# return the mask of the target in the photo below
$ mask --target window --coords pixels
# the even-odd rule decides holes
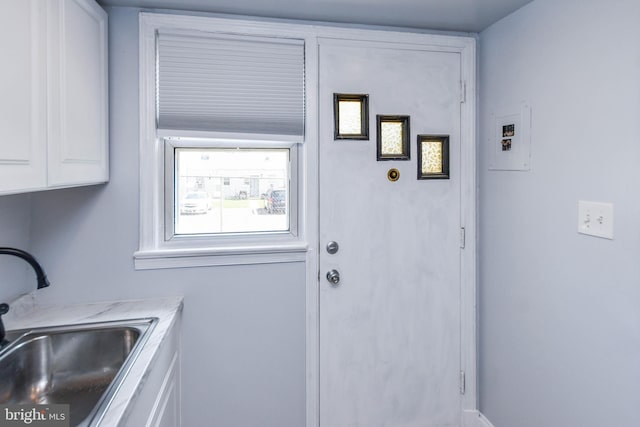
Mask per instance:
[[[135,254],[137,268],[155,268],[171,266],[210,265],[253,262],[247,258],[241,261],[232,257],[250,256],[256,262],[278,262],[291,259],[293,254],[306,252],[305,236],[300,224],[304,186],[300,183],[307,157],[305,150],[305,35],[278,31],[287,26],[267,25],[257,30],[250,27],[238,32],[241,23],[222,20],[142,14],[140,30],[142,41],[141,90],[145,103],[140,109],[143,123],[141,145],[141,249]]]
[[[235,233],[260,233],[289,232],[291,228],[291,216],[295,217],[290,208],[291,198],[291,184],[290,149],[283,148],[269,149],[245,148],[241,149],[223,148],[174,148],[174,174],[168,174],[167,186],[173,198],[173,217],[168,225],[174,227],[171,235],[182,236],[207,234],[220,235]],[[173,190],[170,183],[174,183]]]

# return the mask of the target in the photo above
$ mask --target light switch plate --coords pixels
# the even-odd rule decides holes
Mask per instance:
[[[584,234],[602,238],[613,239],[613,204],[608,203],[584,201],[578,201],[578,232]]]

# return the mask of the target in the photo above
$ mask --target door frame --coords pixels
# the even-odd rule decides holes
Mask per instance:
[[[460,143],[461,149],[461,225],[464,229],[461,233],[460,272],[461,286],[460,293],[461,333],[460,354],[461,386],[465,388],[461,400],[461,412],[462,426],[477,426],[479,422],[477,387],[476,234],[476,38],[465,36],[403,32],[384,29],[360,29],[323,26],[314,26],[317,43],[305,47],[308,81],[316,83],[306,91],[317,101],[319,88],[319,46],[323,40],[368,41],[378,46],[385,43],[402,44],[421,50],[458,53],[460,57],[461,75],[460,89],[461,115]],[[307,131],[315,136],[316,147],[311,150],[315,161],[308,164],[309,189],[308,198],[309,205],[307,223],[309,227],[308,251],[306,258],[306,427],[320,427],[320,381],[319,289],[321,277],[319,269],[320,244],[319,239],[319,143],[318,105],[314,105],[307,115]]]

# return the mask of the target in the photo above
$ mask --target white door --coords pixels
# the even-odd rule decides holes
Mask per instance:
[[[461,290],[460,257],[461,182],[460,167],[460,55],[386,43],[352,42],[324,40],[320,42],[320,142],[320,427],[459,427],[461,422],[461,398],[459,389],[461,338],[460,294]],[[369,94],[369,140],[334,140],[333,94]],[[376,119],[378,115],[410,115],[410,160],[376,161]],[[450,136],[450,179],[417,180],[417,134]],[[340,274],[339,284],[333,285],[325,277],[331,269]],[[390,168],[399,169],[400,179],[392,183],[386,176]],[[331,255],[324,247],[331,241],[338,242],[338,251]]]

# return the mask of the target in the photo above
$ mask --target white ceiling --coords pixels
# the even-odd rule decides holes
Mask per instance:
[[[296,19],[372,25],[383,25],[424,29],[475,32],[479,32],[532,0],[97,0],[104,6],[125,6],[182,10],[246,15],[275,18]]]

